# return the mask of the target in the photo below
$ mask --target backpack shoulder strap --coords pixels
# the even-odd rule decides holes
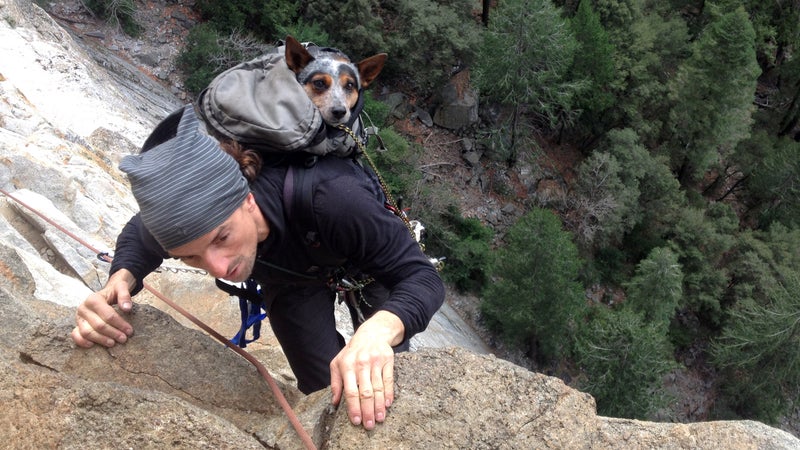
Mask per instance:
[[[293,229],[298,230],[298,234],[307,246],[316,247],[320,246],[316,223],[313,213],[312,183],[316,166],[316,157],[311,157],[301,164],[291,164],[285,174],[283,192],[287,221]]]
[[[332,253],[320,239],[318,225],[314,214],[313,201],[314,183],[316,179],[316,165],[318,157],[312,156],[300,164],[291,164],[287,170],[284,180],[283,198],[288,226],[293,232],[304,244],[311,262],[321,268],[335,269],[345,263],[345,259]]]

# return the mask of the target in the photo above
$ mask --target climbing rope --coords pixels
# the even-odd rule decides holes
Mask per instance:
[[[407,216],[399,207],[392,195],[387,184],[381,175],[376,165],[367,152],[364,144],[350,128],[343,124],[341,124],[337,127],[348,134],[357,144],[360,154],[364,155],[364,156],[377,178],[385,197],[390,210],[396,215],[401,218],[413,237],[415,237],[414,228]]]
[[[252,364],[266,381],[276,399],[284,411],[293,427],[306,448],[316,450],[316,447],[309,433],[305,430],[277,384],[264,366],[252,355],[223,336],[145,282],[143,287],[168,305],[177,311],[197,326],[238,354]],[[27,209],[68,236],[80,243],[97,255],[99,259],[110,263],[113,258],[107,253],[101,252],[90,244],[21,200],[1,188],[0,193]]]

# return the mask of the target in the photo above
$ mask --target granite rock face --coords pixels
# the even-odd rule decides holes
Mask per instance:
[[[182,319],[151,294],[141,294],[129,318],[136,332],[127,344],[111,348],[79,349],[70,340],[76,305],[105,281],[106,266],[94,253],[18,203],[4,198],[0,204],[0,429],[3,448],[303,448],[281,407],[252,365]],[[417,449],[422,448],[592,448],[668,449],[677,448],[780,449],[800,448],[800,440],[784,432],[755,422],[718,422],[687,424],[650,423],[597,416],[593,399],[561,382],[486,354],[489,349],[473,339],[444,339],[467,328],[445,308],[444,319],[432,326],[437,338],[418,341],[413,352],[399,355],[396,361],[396,400],[385,423],[368,432],[349,424],[344,409],[330,407],[330,393],[325,390],[304,397],[297,389],[283,354],[266,326],[260,343],[247,346],[270,372],[317,446],[330,449],[377,448]],[[125,180],[116,167],[121,156],[135,151],[158,120],[182,104],[169,91],[131,64],[110,53],[89,49],[76,35],[65,30],[29,0],[0,0],[0,173],[0,188],[57,220],[59,225],[99,251],[108,251],[125,222],[136,209]],[[147,278],[149,283],[228,337],[238,329],[238,309],[208,278],[177,265]]]

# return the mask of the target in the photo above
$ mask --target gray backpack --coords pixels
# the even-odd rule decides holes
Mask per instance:
[[[338,129],[331,129],[323,122],[321,114],[314,105],[285,62],[285,46],[279,46],[266,54],[233,67],[218,75],[198,97],[198,108],[207,126],[220,134],[260,151],[283,153],[304,152],[319,156],[329,154],[340,156],[350,156],[358,147],[350,135]],[[361,97],[348,127],[363,141],[366,136],[359,116],[364,103]]]

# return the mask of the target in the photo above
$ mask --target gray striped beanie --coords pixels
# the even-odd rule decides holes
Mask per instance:
[[[220,148],[217,141],[200,131],[199,122],[191,105],[186,105],[182,111],[177,111],[160,124],[152,134],[168,134],[169,139],[148,150],[147,145],[141,154],[125,156],[118,167],[127,175],[140,210],[141,218],[145,226],[164,249],[170,250],[188,243],[208,233],[224,222],[243,202],[249,192],[248,183],[240,171],[238,163]],[[179,119],[176,130],[165,130],[164,126]]]

